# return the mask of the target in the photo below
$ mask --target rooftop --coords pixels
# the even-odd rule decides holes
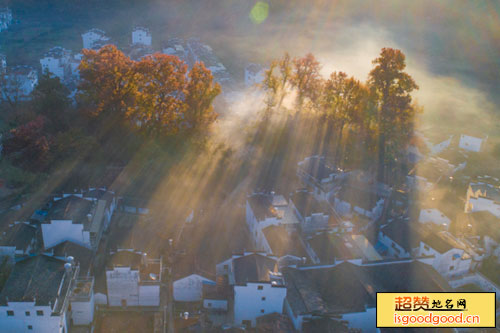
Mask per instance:
[[[276,210],[273,204],[274,198],[274,194],[262,193],[257,193],[252,195],[247,198],[249,204],[255,216],[258,221],[262,221],[268,218],[281,218],[283,217],[280,211]]]
[[[376,292],[433,292],[446,291],[450,289],[446,281],[430,266],[417,261],[410,262],[388,263],[366,266],[360,266],[345,262],[331,268],[321,268],[306,270],[300,270],[292,268],[285,268],[283,272],[287,285],[287,298],[295,314],[315,313],[320,314],[335,314],[366,311],[366,307],[374,307],[376,302]]]
[[[418,247],[420,243],[421,236],[414,225],[408,220],[402,219],[396,219],[381,228],[381,232],[400,246],[406,251],[410,254],[412,249]]]
[[[32,257],[28,257],[16,263],[0,295],[0,301],[3,305],[7,302],[30,302],[35,301],[35,305],[48,305],[49,301],[53,306],[58,296],[58,292],[65,273],[65,261],[44,255],[40,255]]]
[[[79,265],[80,267],[80,274],[85,275],[88,273],[93,261],[94,255],[93,251],[85,247],[70,241],[65,241],[53,247],[46,250],[46,252],[50,252],[53,256],[58,257],[66,258],[72,256]]]
[[[269,273],[272,272],[277,272],[277,261],[269,257],[259,254],[255,253],[233,259],[233,268],[235,280],[235,284],[243,284],[247,282],[267,282],[271,281]]]
[[[303,218],[311,216],[312,214],[321,213],[326,215],[330,215],[330,211],[327,205],[325,205],[317,201],[311,193],[306,191],[296,191],[291,195],[290,199],[294,204],[300,214]]]
[[[273,254],[279,257],[287,255],[292,255],[300,258],[307,257],[307,254],[303,247],[298,235],[295,231],[290,233],[284,226],[279,226],[271,225],[262,230],[268,243],[271,248]]]
[[[0,238],[0,246],[7,246],[14,247],[19,250],[26,250],[30,245],[35,237],[36,237],[37,229],[33,226],[27,223],[21,222],[17,222],[10,226]]]

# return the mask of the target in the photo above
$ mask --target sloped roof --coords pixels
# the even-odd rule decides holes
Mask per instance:
[[[322,268],[306,270],[300,270],[286,267],[283,271],[287,287],[287,298],[295,314],[304,314],[308,313],[321,314],[335,314],[365,311],[366,307],[374,307],[376,302],[376,292],[432,292],[447,291],[451,289],[445,280],[430,266],[417,261],[398,263],[387,263],[369,266],[359,266],[346,262],[331,268]]]
[[[272,204],[273,202],[273,194],[268,194],[258,193],[254,194],[247,199],[250,206],[257,220],[260,221],[264,220],[267,218],[278,217],[278,212],[274,208]]]
[[[272,225],[263,229],[264,235],[268,243],[271,248],[273,254],[279,257],[287,255],[291,255],[299,257],[307,257],[307,253],[304,249],[296,232],[290,233],[288,231],[285,227]]]
[[[65,241],[51,248],[47,249],[48,252],[52,252],[54,256],[59,257],[67,257],[71,256],[79,263],[80,267],[80,274],[86,275],[90,268],[94,257],[93,251],[85,247],[70,241]]]
[[[397,244],[410,253],[412,249],[418,247],[420,243],[421,237],[420,233],[417,230],[409,221],[402,219],[397,219],[387,224],[381,228],[381,232]]]
[[[258,254],[251,254],[245,256],[233,259],[233,263],[234,275],[236,284],[243,284],[247,282],[270,282],[269,272],[277,272],[277,260]]]
[[[316,200],[312,194],[306,191],[296,191],[291,195],[290,199],[294,204],[297,209],[301,215],[304,218],[316,213],[322,213],[328,215],[330,214],[330,210],[326,205],[322,204]]]
[[[87,230],[90,225],[90,222],[87,216],[91,211],[94,202],[75,196],[71,195],[53,202],[50,208],[47,213],[46,220],[71,220],[75,223],[80,223],[84,225]]]
[[[6,234],[0,238],[0,246],[12,246],[19,250],[26,250],[36,236],[37,230],[35,227],[30,225],[26,223],[16,223],[10,227],[6,230]]]
[[[53,305],[57,297],[58,291],[65,272],[64,265],[66,262],[55,258],[43,255],[29,257],[16,263],[0,295],[0,300],[4,305],[7,300],[10,302],[28,302],[33,301],[36,297],[36,305],[48,305],[50,301]]]

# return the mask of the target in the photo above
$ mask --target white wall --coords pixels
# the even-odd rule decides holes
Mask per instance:
[[[0,306],[0,332],[40,332],[44,333],[63,332],[63,331],[68,333],[65,314],[58,316],[51,316],[52,311],[49,306],[35,306],[35,302],[8,302],[8,306]],[[7,316],[7,311],[9,310],[14,311],[14,316]],[[38,316],[36,312],[38,310],[44,311],[42,316]],[[28,329],[28,325],[32,325],[32,330]],[[29,316],[25,315],[28,310]]]
[[[91,247],[89,235],[89,232],[83,230],[83,224],[73,224],[71,220],[53,220],[49,223],[45,223],[41,224],[42,228],[42,234],[45,248],[49,248],[54,246],[64,241],[68,240],[87,247]]]
[[[205,299],[203,302],[203,307],[206,309],[220,310],[227,311],[227,300],[219,300]]]
[[[269,283],[246,283],[248,284],[243,286],[235,285],[234,288],[234,320],[235,324],[242,324],[243,320],[250,320],[253,327],[256,325],[256,318],[265,315],[272,313],[282,313],[284,300],[286,296],[286,287],[274,287]],[[260,285],[263,290],[258,290]]]
[[[475,198],[471,197],[468,202],[467,206],[468,208],[467,212],[486,211],[488,211],[497,217],[500,218],[500,204],[497,203],[490,199],[479,197],[480,198]]]
[[[481,149],[483,139],[465,135],[461,135],[460,138],[459,144],[459,148],[470,151],[479,152]]]
[[[472,262],[472,258],[466,259],[462,259],[462,255],[464,254],[464,251],[460,249],[452,249],[442,254],[433,249],[424,243],[422,242],[420,243],[419,254],[422,256],[434,256],[434,261],[433,259],[432,265],[441,275],[448,278],[465,274],[469,272],[471,268]]]
[[[448,229],[449,226],[451,222],[451,220],[443,214],[440,210],[436,209],[422,209],[420,212],[419,218],[419,222],[422,223],[434,223],[435,225],[442,226]]]
[[[193,274],[178,280],[174,281],[173,286],[173,295],[175,301],[190,302],[197,302],[202,300],[202,291],[203,283],[215,284],[215,282],[202,276],[195,274]]]
[[[94,314],[94,297],[93,293],[92,293],[89,301],[71,301],[71,316],[74,325],[88,325],[92,323]]]
[[[154,283],[156,284],[143,284],[139,285],[139,305],[142,306],[159,306],[160,304],[160,287],[159,283]]]
[[[132,32],[132,44],[138,44],[142,45],[151,46],[152,42],[152,37],[150,33],[149,32],[142,29],[137,29]]]
[[[387,253],[389,257],[400,258],[409,258],[411,254],[412,253],[409,253],[403,248],[398,244],[388,237],[381,231],[379,233],[378,241],[379,241],[388,248],[388,253]]]
[[[138,289],[139,273],[137,270],[132,270],[128,267],[116,267],[112,270],[106,271],[106,278],[108,298],[108,302],[110,306],[122,306],[122,300],[125,300],[127,306],[139,306],[139,287]]]

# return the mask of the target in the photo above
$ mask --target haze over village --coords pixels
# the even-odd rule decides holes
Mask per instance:
[[[369,3],[362,1],[188,1],[146,0],[76,1],[72,4],[49,0],[0,1],[0,332],[387,332],[400,330],[377,327],[377,292],[410,293],[493,292],[500,302],[500,36],[500,5],[494,1],[464,3],[426,0],[413,4],[400,0]],[[498,328],[420,328],[426,332],[491,332]]]

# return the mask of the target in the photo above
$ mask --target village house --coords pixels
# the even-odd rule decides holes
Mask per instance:
[[[36,212],[33,217],[40,220],[44,245],[46,249],[68,240],[87,247],[96,251],[103,233],[108,227],[116,204],[114,196],[111,192],[99,198],[89,193],[81,193],[65,194],[55,197],[42,209]]]
[[[267,255],[263,253],[246,253],[239,255],[234,255],[229,259],[218,264],[217,267],[217,276],[227,275],[227,280],[233,291],[233,301],[234,325],[245,325],[249,327],[255,327],[257,318],[272,313],[282,313],[283,309],[283,302],[286,296],[286,289],[283,283],[282,277],[278,270],[278,264],[276,258]]]
[[[378,241],[375,246],[382,255],[394,258],[409,258],[413,256],[418,249],[420,244],[420,234],[417,225],[409,221],[409,218],[398,218],[389,222],[381,227],[378,234]]]
[[[5,76],[5,86],[1,91],[2,95],[2,99],[6,100],[17,101],[27,100],[34,89],[38,83],[38,74],[36,70],[32,67],[28,66],[16,66],[7,70],[7,74]]]
[[[313,263],[316,264],[334,264],[342,261],[357,260],[375,261],[383,259],[364,235],[348,235],[340,236],[331,232],[320,232],[306,239],[306,247]]]
[[[0,53],[0,74],[5,74],[7,69],[6,55]]]
[[[265,69],[260,65],[251,63],[252,64],[249,64],[245,67],[244,80],[246,87],[250,87],[254,86],[263,82],[265,73]]]
[[[297,175],[304,185],[312,189],[316,199],[320,201],[327,201],[331,192],[332,192],[337,184],[345,175],[341,170],[336,169],[328,164],[324,156],[312,156],[306,158],[298,163],[297,171]]]
[[[78,273],[78,266],[74,266],[72,263],[43,255],[27,257],[16,263],[0,295],[0,326],[2,331],[15,332],[45,332],[49,333],[58,332],[63,333],[67,332],[70,325],[71,312],[69,308],[72,292]]]
[[[162,278],[162,259],[149,259],[146,253],[138,252],[131,250],[120,249],[109,255],[106,271],[107,300],[109,306],[117,306],[126,307],[131,306],[158,307],[160,304],[160,289]]]
[[[173,295],[174,301],[179,302],[198,302],[202,301],[203,297],[203,286],[206,284],[210,284],[215,285],[215,281],[214,281],[199,274],[193,273],[178,279],[173,282]]]
[[[90,277],[92,272],[92,267],[94,259],[94,252],[90,249],[86,247],[70,241],[65,241],[60,243],[53,247],[45,249],[43,253],[44,255],[51,256],[58,259],[66,261],[74,261],[79,267],[79,273],[80,277]]]
[[[470,183],[467,192],[466,197],[465,212],[469,212],[488,211],[492,214],[499,218],[500,218],[500,188],[496,186],[482,182],[477,182],[475,183]]]
[[[297,225],[298,221],[291,212],[288,201],[281,195],[277,195],[273,192],[269,193],[255,193],[249,196],[248,197],[246,203],[246,220],[255,249],[265,251],[269,250],[269,246],[266,242],[263,230],[269,226],[274,225],[282,225],[288,228],[293,228]]]
[[[375,220],[379,218],[383,211],[385,202],[391,196],[391,188],[384,184],[375,181],[372,176],[366,175],[361,171],[351,171],[343,177],[330,196],[329,201],[332,206],[339,215],[344,216],[349,216],[358,215],[363,216],[371,220]]]
[[[28,222],[16,222],[10,225],[3,233],[0,237],[0,257],[6,256],[10,257],[13,262],[17,257],[22,257],[28,255],[36,250],[36,242],[38,231],[39,230]]]
[[[84,49],[99,49],[103,46],[110,43],[110,39],[108,38],[103,30],[94,28],[82,34],[83,46]]]
[[[5,8],[0,8],[0,32],[4,30],[8,29],[13,20],[12,11],[7,7],[3,7]]]
[[[360,330],[364,332],[377,332],[376,323],[376,292],[440,292],[452,290],[446,282],[431,266],[418,261],[406,260],[399,262],[380,262],[360,265],[348,262],[344,262],[332,267],[313,266],[301,268],[283,268],[283,274],[286,282],[287,294],[285,302],[285,312],[291,319],[296,330],[302,331],[306,322],[321,318],[330,318],[346,323],[351,330]]]
[[[290,229],[282,225],[271,225],[263,229],[262,249],[268,254],[275,256],[278,258],[279,267],[291,265],[304,264],[308,258],[308,254],[304,248],[303,243],[298,232]]]
[[[152,36],[150,31],[148,28],[140,27],[136,27],[132,32],[132,44],[135,45],[152,46]]]
[[[48,72],[56,76],[62,81],[64,81],[70,69],[68,65],[69,61],[71,57],[71,51],[60,47],[54,47],[48,51],[40,61],[42,69],[42,72]]]
[[[64,83],[68,83],[72,80],[78,79],[79,74],[78,67],[80,63],[82,56],[81,54],[73,55],[71,51],[60,47],[54,47],[48,51],[40,61],[43,73],[47,72],[57,77]]]
[[[479,138],[462,134],[460,137],[459,144],[459,148],[462,149],[469,151],[476,152],[480,152],[481,150],[484,139]]]
[[[466,244],[455,237],[447,231],[436,231],[431,229],[421,239],[416,255],[428,257],[433,255],[432,265],[443,277],[450,278],[466,274],[477,267],[483,259],[483,257]]]
[[[423,224],[431,223],[437,226],[439,226],[446,230],[450,227],[451,220],[438,209],[434,208],[429,208],[427,209],[421,209],[420,212],[419,216],[418,221]]]
[[[331,210],[327,204],[323,202],[319,202],[314,196],[314,195],[306,190],[298,190],[290,195],[290,204],[291,208],[298,220],[300,229],[302,233],[307,234],[328,229],[330,222],[333,224],[334,220]]]
[[[486,257],[494,256],[500,263],[500,228],[497,227],[500,225],[500,218],[487,211],[477,211],[479,212],[462,213],[458,218],[463,229],[462,234],[480,249],[484,250]]]

